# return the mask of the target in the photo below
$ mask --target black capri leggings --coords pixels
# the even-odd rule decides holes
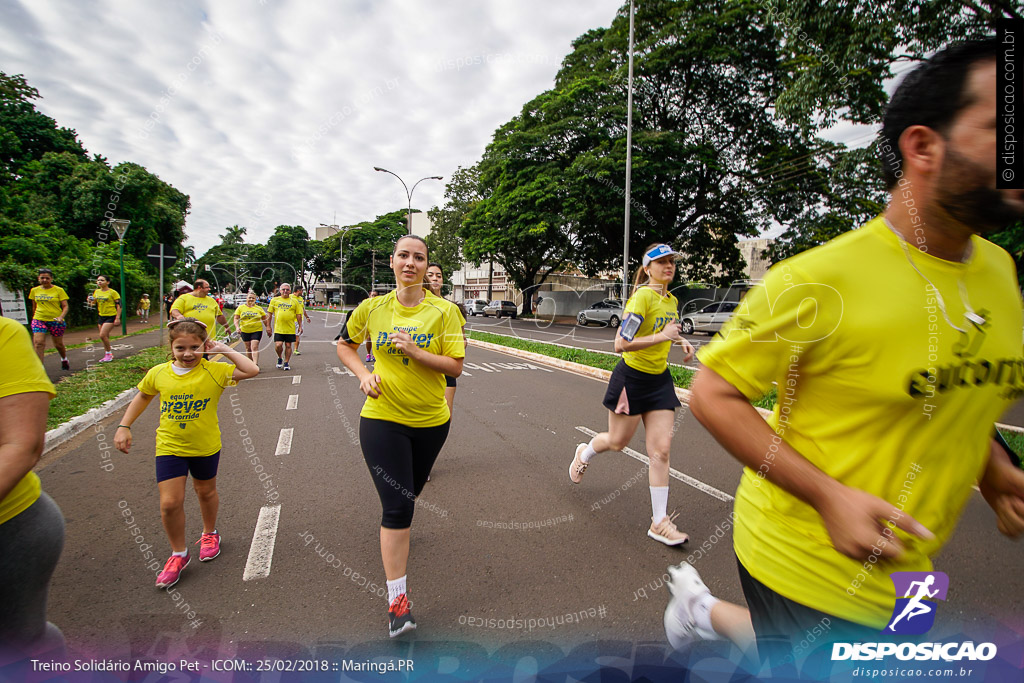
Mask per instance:
[[[416,497],[422,491],[433,465],[445,442],[450,428],[450,421],[435,427],[414,428],[393,422],[362,417],[359,432],[362,452],[382,504],[382,527],[392,529],[405,529],[411,527]]]

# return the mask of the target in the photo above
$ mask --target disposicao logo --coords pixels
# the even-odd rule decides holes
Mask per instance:
[[[895,589],[896,603],[889,621],[882,634],[918,635],[926,633],[934,624],[938,600],[945,601],[949,585],[949,578],[944,572],[894,572],[891,576]],[[892,655],[901,660],[986,661],[995,658],[998,648],[992,643],[975,643],[968,641],[963,643],[955,642],[944,642],[900,643],[896,642],[834,643],[831,660],[879,660]]]
[[[896,603],[888,624],[882,632],[909,635],[917,635],[925,633],[933,627],[937,606],[937,600],[945,601],[949,585],[949,577],[944,572],[894,572],[891,576],[895,589]]]

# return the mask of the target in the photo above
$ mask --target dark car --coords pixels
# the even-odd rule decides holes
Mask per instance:
[[[494,315],[497,319],[507,315],[515,320],[517,316],[517,307],[515,303],[511,301],[499,300],[494,300],[485,306],[482,311],[485,316]]]

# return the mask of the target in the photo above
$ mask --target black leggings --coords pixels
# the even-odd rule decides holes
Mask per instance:
[[[416,497],[422,491],[433,465],[445,442],[450,428],[450,421],[435,427],[414,428],[393,422],[361,417],[359,432],[362,452],[382,504],[382,527],[392,529],[405,529],[411,527]]]

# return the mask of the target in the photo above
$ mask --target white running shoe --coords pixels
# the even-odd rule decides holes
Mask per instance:
[[[568,471],[572,483],[579,484],[589,464],[584,462],[579,458],[587,445],[586,443],[580,443],[577,447],[572,461],[570,464]]]
[[[674,512],[671,516],[667,516],[658,521],[653,520],[648,532],[649,537],[670,546],[676,546],[681,545],[689,540],[688,535],[679,531],[673,521],[679,514]]]
[[[668,570],[670,577],[668,587],[672,595],[664,615],[664,624],[667,638],[674,649],[679,649],[696,640],[719,640],[723,639],[715,632],[697,627],[693,614],[698,602],[711,593],[693,566],[684,561],[679,566],[669,566]]]

